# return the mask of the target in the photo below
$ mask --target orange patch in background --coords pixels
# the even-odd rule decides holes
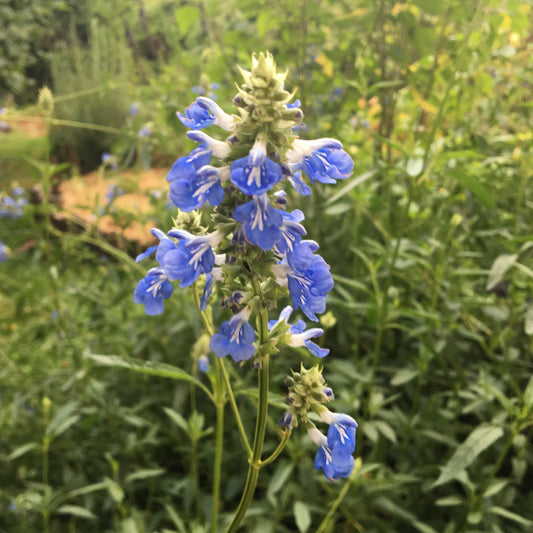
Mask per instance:
[[[154,213],[150,198],[155,191],[160,191],[165,197],[169,188],[165,178],[169,169],[153,169],[139,173],[128,171],[112,178],[104,177],[100,172],[94,172],[80,177],[76,177],[63,182],[59,188],[62,209],[67,218],[86,226],[97,223],[99,231],[104,235],[116,234],[129,241],[136,241],[143,245],[154,241],[149,229],[155,226],[153,222],[139,222],[139,219],[144,219]],[[106,196],[111,185],[122,188],[125,193],[113,200],[112,205],[119,213],[132,214],[134,219],[126,227],[121,227],[111,215],[98,216],[98,210],[105,207],[107,203]]]

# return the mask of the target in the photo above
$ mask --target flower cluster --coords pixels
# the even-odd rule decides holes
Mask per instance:
[[[311,341],[324,333],[320,328],[307,329],[303,319],[289,325],[288,320],[293,310],[299,310],[311,321],[318,321],[317,315],[325,311],[327,294],[334,288],[329,265],[318,253],[319,245],[306,237],[303,211],[287,209],[286,183],[302,196],[312,194],[311,186],[316,183],[333,184],[350,176],[354,164],[338,140],[328,138],[313,140],[302,140],[294,133],[304,117],[298,101],[291,102],[294,95],[284,89],[285,73],[278,73],[271,54],[262,54],[252,58],[251,72],[241,70],[244,81],[233,101],[239,114],[228,114],[212,99],[201,95],[177,117],[190,130],[186,135],[198,144],[188,155],[178,158],[168,173],[171,201],[179,210],[175,228],[166,233],[155,228],[152,233],[160,241],[138,257],[138,262],[154,253],[158,266],[150,269],[134,290],[134,302],[144,304],[147,315],[163,313],[164,301],[172,295],[174,280],[182,287],[203,283],[200,309],[204,310],[215,294],[222,294],[221,305],[234,312],[210,338],[210,349],[219,359],[229,355],[239,364],[252,359],[254,367],[260,366],[263,358],[283,346],[304,347],[314,356],[322,358],[330,352]],[[265,329],[255,331],[251,317],[259,320],[280,298],[289,295],[292,305],[283,310],[278,320],[269,321],[266,340]],[[213,229],[204,228],[194,213],[210,204]],[[224,138],[216,138],[204,132],[205,127],[225,131]],[[347,470],[343,470],[323,472],[332,480]],[[349,448],[337,444],[330,448],[337,454]]]
[[[291,429],[300,424],[304,426],[311,439],[318,448],[315,457],[315,467],[322,470],[326,477],[331,480],[349,476],[353,469],[354,465],[353,453],[355,449],[355,440],[357,424],[353,418],[346,414],[330,412],[323,404],[335,399],[332,389],[326,385],[320,369],[316,367],[307,370],[302,366],[299,373],[294,372],[285,381],[290,391],[284,400],[289,406],[277,425]],[[326,436],[308,419],[309,412],[317,413],[329,427]]]
[[[11,218],[17,219],[22,217],[24,205],[27,205],[27,200],[25,196],[25,190],[19,186],[12,189],[12,196],[0,193],[0,217]]]

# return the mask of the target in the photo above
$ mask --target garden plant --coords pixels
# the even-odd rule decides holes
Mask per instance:
[[[533,228],[531,214],[533,40],[533,7],[529,0],[428,0],[139,1],[6,0],[1,4],[0,80],[0,533],[104,532],[109,533],[293,532],[522,533],[532,530],[533,400]]]

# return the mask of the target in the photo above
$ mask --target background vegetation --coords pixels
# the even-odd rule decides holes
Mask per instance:
[[[524,532],[533,529],[532,451],[533,395],[533,228],[531,219],[533,38],[531,0],[407,0],[190,1],[93,2],[2,0],[0,42],[0,104],[11,118],[0,133],[1,242],[10,248],[0,269],[0,531],[202,532],[209,514],[214,412],[186,385],[96,365],[88,354],[117,354],[170,363],[195,373],[201,327],[187,292],[170,301],[164,314],[150,319],[132,301],[132,291],[142,274],[125,249],[110,245],[92,227],[81,233],[60,232],[50,224],[50,215],[60,209],[48,200],[61,179],[100,167],[102,152],[110,152],[122,170],[131,165],[167,167],[192,147],[175,115],[201,93],[214,93],[227,112],[239,77],[236,64],[248,67],[251,52],[270,49],[279,66],[290,69],[289,88],[296,90],[306,117],[301,137],[337,137],[356,161],[353,177],[334,188],[317,184],[311,197],[291,197],[291,204],[305,211],[308,234],[319,243],[337,281],[321,324],[327,329],[323,344],[331,348],[324,374],[336,393],[336,408],[357,418],[359,470],[346,482],[331,484],[313,469],[313,444],[296,431],[281,460],[261,473],[258,497],[246,519],[245,530],[262,532],[315,531],[330,510],[334,511],[322,531],[411,532]],[[246,474],[235,428],[227,423],[221,516],[231,516]],[[305,354],[295,351],[274,359],[273,389],[281,401],[271,406],[273,436],[289,367],[297,369]],[[235,368],[239,403],[250,406],[249,427],[253,424],[252,372]],[[43,203],[29,203],[13,216],[13,187],[22,184],[30,201],[34,184],[41,186]],[[11,125],[37,114],[44,115],[45,135],[30,139]],[[39,87],[49,84],[55,105],[35,107]],[[160,201],[158,215],[164,228],[170,214]],[[105,130],[72,127],[92,122]]]

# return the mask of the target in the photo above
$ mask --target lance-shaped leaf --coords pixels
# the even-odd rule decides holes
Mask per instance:
[[[474,460],[486,449],[503,435],[503,428],[495,426],[479,426],[472,432],[462,444],[460,444],[446,464],[442,469],[440,476],[431,486],[436,487],[459,477]]]

